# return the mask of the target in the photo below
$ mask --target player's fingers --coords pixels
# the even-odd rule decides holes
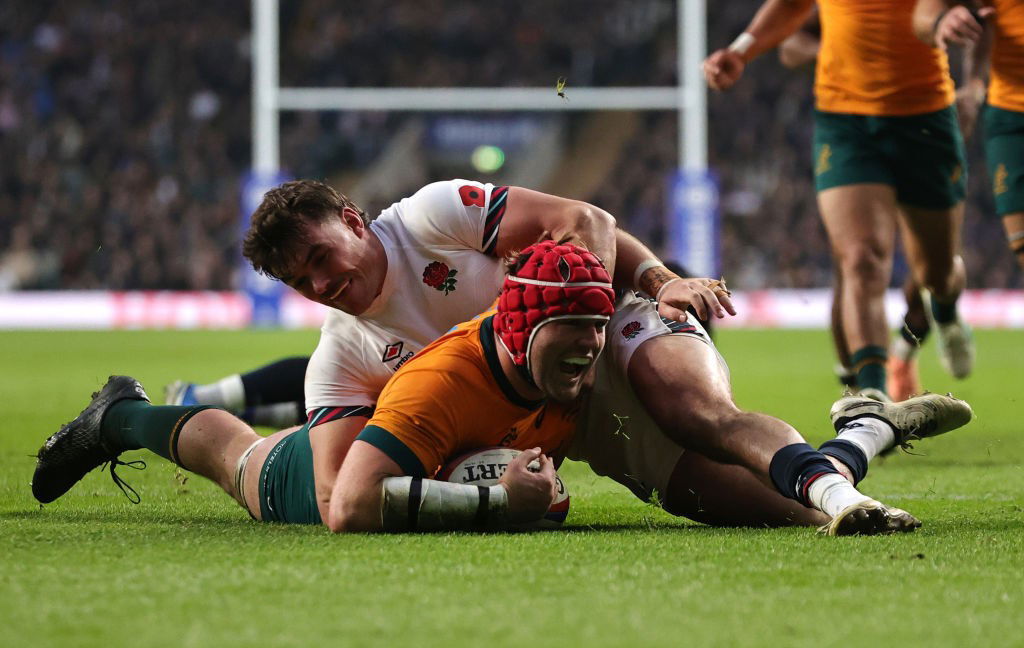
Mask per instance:
[[[660,316],[672,321],[683,322],[687,322],[688,314],[686,310],[665,304],[660,304],[658,310]]]
[[[540,461],[540,470],[537,477],[543,478],[547,493],[549,506],[557,494],[556,472],[554,467],[554,463],[550,458],[543,454],[541,454],[538,460]]]
[[[714,90],[722,90],[721,86],[719,82],[720,75],[720,71],[717,67],[713,70],[708,71],[705,75],[706,81],[709,87]]]
[[[986,19],[994,15],[996,11],[994,7],[983,7],[977,11],[977,15],[982,18]]]
[[[982,27],[966,9],[958,6],[957,11],[951,11],[947,21],[948,25],[947,34],[948,40],[961,44],[980,39],[982,32]]]
[[[544,454],[541,454],[537,460],[540,464],[540,469],[538,474],[553,481],[555,473],[554,463],[551,458]]]
[[[715,296],[719,302],[729,314],[735,316],[737,312],[733,304],[729,295],[723,290],[715,291]]]
[[[536,461],[541,454],[541,448],[535,447],[523,451],[510,462],[509,467],[519,470],[527,471],[530,463]]]
[[[971,42],[976,41],[982,37],[982,27],[971,17],[958,24],[957,32],[958,36],[965,42]]]
[[[724,311],[719,303],[716,292],[709,286],[701,288],[698,292],[698,299],[694,299],[692,304],[700,319],[705,320],[710,319],[712,314],[719,318],[724,317]]]

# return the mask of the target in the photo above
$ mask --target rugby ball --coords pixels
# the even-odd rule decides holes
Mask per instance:
[[[493,447],[469,452],[456,457],[445,464],[436,475],[438,480],[486,487],[496,485],[513,458],[520,454],[519,450],[500,447]],[[564,482],[556,472],[556,497],[548,511],[540,520],[524,525],[516,525],[524,528],[553,529],[561,527],[568,514],[570,506],[570,496]]]

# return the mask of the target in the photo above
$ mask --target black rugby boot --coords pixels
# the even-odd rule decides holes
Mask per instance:
[[[133,378],[126,376],[110,376],[106,384],[97,392],[93,393],[91,402],[74,420],[62,426],[59,431],[49,437],[37,454],[37,464],[31,485],[33,496],[42,503],[49,503],[61,496],[90,471],[105,463],[111,463],[111,473],[115,482],[124,490],[123,482],[114,472],[114,467],[121,463],[117,459],[122,450],[109,447],[103,440],[101,434],[101,423],[104,415],[113,404],[126,399],[150,401],[141,384]]]

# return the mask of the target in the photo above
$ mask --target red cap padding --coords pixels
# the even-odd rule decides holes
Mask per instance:
[[[529,350],[537,330],[544,324],[555,319],[590,319],[607,321],[614,312],[615,297],[609,274],[595,255],[575,245],[548,240],[529,246],[520,252],[520,258],[527,259],[515,273],[506,276],[499,299],[495,323],[499,338],[517,365],[528,366]]]

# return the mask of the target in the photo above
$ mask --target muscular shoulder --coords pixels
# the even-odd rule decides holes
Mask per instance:
[[[454,179],[428,184],[409,197],[396,204],[383,220],[382,224],[392,221],[413,236],[416,243],[430,246],[468,248],[485,252],[486,243],[485,234],[498,226],[489,229],[487,218],[492,200],[497,200],[494,186],[470,180]]]

